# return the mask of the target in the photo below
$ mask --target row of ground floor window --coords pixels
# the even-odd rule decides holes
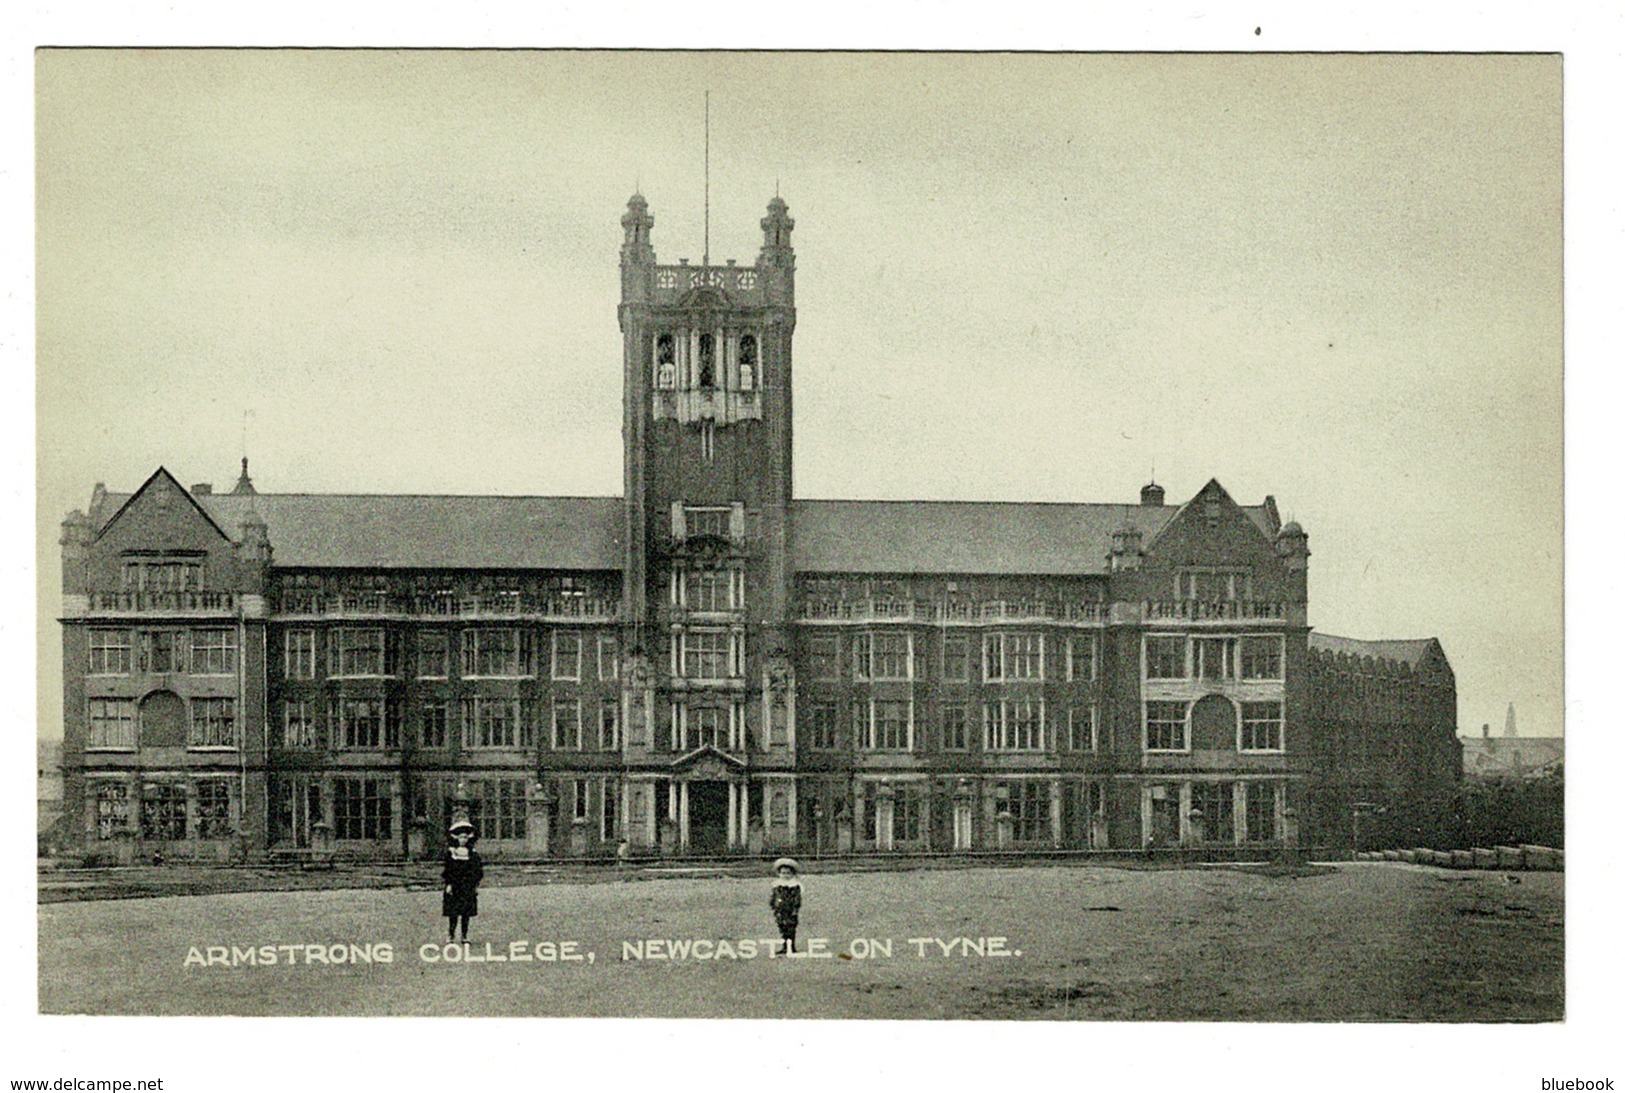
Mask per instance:
[[[253,789],[256,776],[150,772],[91,774],[86,781],[83,834],[89,848],[112,856],[229,857],[272,851],[330,850],[363,857],[436,856],[451,819],[466,816],[476,824],[486,853],[496,857],[598,857],[618,853],[717,854],[796,850],[815,854],[863,851],[1099,850],[1181,846],[1261,846],[1297,842],[1295,811],[1300,784],[1287,776],[1090,776],[1043,774],[997,776],[742,774],[716,770],[687,775],[664,772],[548,776],[541,781],[509,774],[306,772],[272,773],[248,799],[265,802],[264,822],[244,822],[244,791]]]

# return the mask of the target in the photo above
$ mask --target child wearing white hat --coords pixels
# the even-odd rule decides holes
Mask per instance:
[[[460,927],[462,940],[467,941],[469,920],[478,915],[478,887],[483,877],[483,861],[473,846],[477,834],[474,825],[466,820],[458,820],[449,828],[450,843],[443,858],[442,881],[443,885],[442,915],[448,919],[448,940],[455,941]]]
[[[802,902],[802,893],[798,875],[798,865],[794,859],[782,856],[773,863],[775,878],[771,891],[770,905],[783,940],[786,954],[795,952],[795,942]]]

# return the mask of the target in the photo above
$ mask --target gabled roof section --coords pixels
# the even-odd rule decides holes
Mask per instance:
[[[134,493],[124,498],[104,521],[93,523],[95,539],[99,539],[144,495],[162,483],[164,488],[171,489],[185,499],[196,513],[224,540],[229,543],[235,541],[183,486],[161,465]],[[96,521],[113,503],[113,495],[105,495],[100,500],[99,508],[93,505],[91,520]]]
[[[1182,522],[1188,514],[1199,513],[1209,504],[1217,504],[1223,510],[1238,512],[1246,516],[1261,535],[1266,544],[1272,543],[1279,526],[1274,517],[1274,498],[1267,498],[1265,505],[1245,508],[1237,504],[1216,478],[1211,478],[1198,493],[1187,502],[1179,507],[1163,525],[1146,538],[1144,549],[1147,554],[1152,553],[1158,539],[1165,530]]]
[[[1415,669],[1433,654],[1443,658],[1442,645],[1434,638],[1381,640],[1365,640],[1342,637],[1314,631],[1307,636],[1310,651],[1396,661]]]
[[[191,500],[219,526],[237,528],[251,511],[266,523],[276,567],[617,570],[622,567],[621,529],[625,514],[619,497],[496,497],[429,495],[208,494]],[[117,498],[108,494],[103,510]]]
[[[801,500],[792,502],[792,569],[804,573],[905,573],[1061,575],[1104,573],[1113,532],[1129,523],[1150,538],[1172,519],[1176,510],[1161,505],[935,501],[857,501]],[[1263,532],[1269,517],[1262,506],[1243,510]]]

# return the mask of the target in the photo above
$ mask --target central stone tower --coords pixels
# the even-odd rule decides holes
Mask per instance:
[[[650,238],[653,220],[644,197],[634,194],[622,219],[620,323],[624,363],[624,603],[628,660],[627,760],[691,757],[712,750],[729,769],[728,842],[740,846],[761,808],[749,805],[753,772],[793,765],[793,700],[789,678],[791,579],[788,557],[792,464],[791,346],[795,324],[793,226],[786,204],[775,196],[761,222],[764,242],[754,265],[659,265]],[[708,803],[689,798],[714,789],[673,783],[683,794],[669,808],[682,841],[696,851],[723,832],[707,828]],[[693,782],[714,781],[696,772]],[[647,753],[633,744],[646,738]]]

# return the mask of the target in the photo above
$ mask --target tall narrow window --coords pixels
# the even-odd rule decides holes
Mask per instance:
[[[810,636],[806,641],[808,672],[808,679],[815,681],[839,681],[838,638],[832,634]]]
[[[616,778],[606,778],[601,782],[602,804],[600,820],[600,838],[605,841],[613,839],[617,832],[617,820],[620,792],[620,784]]]
[[[128,785],[121,782],[103,781],[95,784],[94,796],[96,805],[96,836],[98,840],[113,839],[118,832],[129,830],[131,826],[131,799]]]
[[[449,702],[442,699],[431,699],[423,703],[420,712],[420,746],[426,748],[442,748],[448,745]]]
[[[1242,679],[1266,679],[1277,680],[1282,678],[1282,644],[1280,636],[1246,636],[1240,639],[1240,674]]]
[[[698,386],[702,388],[712,388],[716,386],[716,351],[715,336],[710,333],[702,333],[699,337]]]
[[[1073,706],[1068,712],[1068,749],[1074,751],[1095,751],[1095,726],[1094,707],[1087,705]]]
[[[1068,650],[1068,679],[1076,681],[1093,680],[1096,676],[1096,638],[1092,635],[1074,635],[1069,639]]]
[[[1282,707],[1279,701],[1247,702],[1242,704],[1242,732],[1241,751],[1282,751]]]
[[[581,635],[575,632],[565,631],[557,631],[553,633],[552,679],[563,681],[578,681],[581,677]]]
[[[805,707],[806,733],[807,745],[812,748],[827,750],[836,748],[836,707],[831,703],[814,703]]]
[[[446,678],[448,673],[449,634],[444,631],[423,631],[418,634],[418,660],[417,675],[421,678]]]
[[[291,699],[284,704],[283,746],[290,748],[309,748],[315,746],[315,721],[313,703],[307,699]]]
[[[151,631],[142,633],[141,658],[143,671],[153,673],[181,672],[185,670],[185,645],[177,641],[177,633],[170,631]]]
[[[1145,670],[1147,679],[1182,679],[1186,677],[1185,654],[1185,638],[1171,635],[1155,635],[1145,638]]]
[[[675,340],[671,334],[659,334],[656,340],[656,388],[669,390],[676,386],[676,363]]]
[[[198,698],[192,700],[188,746],[194,748],[232,748],[236,746],[235,718],[235,701],[229,698]]]
[[[288,630],[284,634],[284,667],[285,677],[289,679],[311,679],[315,677],[315,632],[311,630]]]
[[[582,746],[581,717],[581,705],[579,700],[554,698],[552,709],[552,747],[556,750],[580,750]]]
[[[757,341],[754,335],[746,334],[741,336],[739,350],[740,389],[747,391],[753,390],[757,384],[758,370]]]
[[[204,839],[227,837],[234,833],[231,817],[231,784],[223,779],[205,779],[197,781],[196,788],[197,838]]]
[[[687,711],[687,748],[692,749],[708,745],[719,748],[728,746],[728,711],[720,707],[690,707]]]

